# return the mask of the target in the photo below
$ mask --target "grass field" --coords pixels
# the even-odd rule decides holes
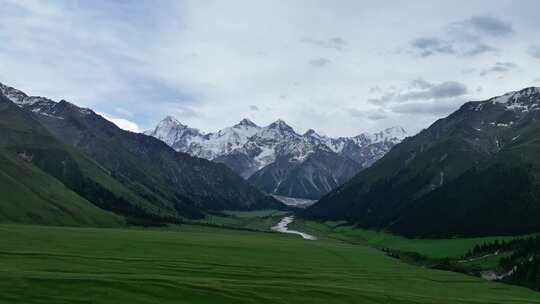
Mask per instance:
[[[10,225],[0,225],[0,302],[7,303],[413,303],[540,303],[540,294],[527,289],[489,282],[456,273],[432,270],[405,264],[367,246],[352,244],[330,239],[306,241],[295,236],[272,233],[261,233],[188,225],[177,227],[175,231],[115,229],[70,228]]]
[[[207,215],[205,218],[193,221],[194,224],[206,224],[219,227],[223,227],[241,229],[245,229],[261,231],[270,231],[270,228],[276,224],[288,212],[270,209],[268,210],[242,211],[226,211],[219,213]]]
[[[340,239],[346,241],[372,246],[378,248],[389,248],[405,252],[414,252],[433,259],[450,258],[458,258],[464,255],[476,245],[497,240],[509,240],[515,238],[511,236],[499,236],[468,238],[442,239],[412,239],[377,231],[358,229],[354,229],[350,226],[343,226],[338,222],[327,222],[323,223],[317,222],[297,220],[291,227],[330,239]]]
[[[43,172],[33,165],[18,160],[13,154],[6,151],[0,147],[0,191],[1,195],[0,204],[0,223],[33,223],[78,226],[95,226],[118,227],[123,225],[123,220],[118,216],[98,208],[69,189],[62,183]]]

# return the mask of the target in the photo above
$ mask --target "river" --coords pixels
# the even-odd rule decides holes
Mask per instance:
[[[282,219],[279,223],[272,227],[272,230],[283,233],[295,234],[300,235],[303,239],[310,240],[316,240],[318,239],[314,236],[309,234],[294,230],[290,230],[287,225],[291,224],[294,220],[294,216],[287,216]]]

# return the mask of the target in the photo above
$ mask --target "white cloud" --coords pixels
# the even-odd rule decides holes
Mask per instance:
[[[465,97],[477,100],[521,88],[537,77],[540,61],[527,54],[537,32],[537,12],[540,2],[530,1],[517,6],[508,1],[442,2],[408,2],[378,3],[358,1],[291,1],[280,3],[273,1],[214,1],[104,2],[24,1],[0,0],[0,7],[6,12],[0,20],[0,81],[37,95],[70,101],[136,124],[146,130],[166,115],[178,115],[183,122],[203,130],[215,130],[249,117],[263,125],[281,117],[300,131],[312,128],[333,136],[352,135],[365,131],[375,131],[398,123],[413,133],[429,125],[449,107],[438,106],[415,117],[416,106],[396,112],[368,100],[382,97],[374,88],[403,87],[415,79],[424,78],[436,83],[455,80],[471,88],[482,86],[482,92],[474,91]],[[429,56],[422,58],[410,56],[409,43],[420,37],[439,37],[446,25],[468,21],[467,33],[483,36],[481,43],[465,50],[476,56]],[[481,77],[477,72],[463,74],[464,69],[482,71],[498,62],[514,62],[521,68],[506,72],[504,80],[494,77]],[[445,43],[455,37],[446,35],[442,42],[420,41],[420,45],[445,51]],[[490,51],[489,46],[496,46],[497,52]],[[491,16],[479,20],[473,16]]]
[[[120,118],[112,117],[107,114],[101,113],[97,113],[109,121],[113,123],[121,129],[133,132],[141,132],[141,130],[138,124],[134,122],[124,118]]]

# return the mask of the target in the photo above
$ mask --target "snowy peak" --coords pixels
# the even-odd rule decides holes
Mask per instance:
[[[290,126],[284,121],[281,119],[279,119],[277,120],[266,127],[267,129],[274,130],[284,133],[295,133],[294,129]]]
[[[258,127],[255,123],[250,120],[246,118],[244,118],[237,124],[233,127],[244,127],[248,128],[251,127],[256,128]]]
[[[337,154],[356,162],[363,167],[368,166],[381,157],[394,145],[407,136],[404,129],[400,127],[392,127],[373,134],[361,134],[355,137],[346,137],[332,138],[318,134],[315,130],[311,129],[301,135],[297,134],[292,127],[283,120],[279,119],[265,127],[260,127],[249,119],[243,119],[236,125],[222,129],[214,133],[203,134],[196,129],[192,129],[182,124],[172,117],[165,117],[154,130],[145,133],[154,136],[164,141],[178,151],[185,152],[198,157],[224,162],[243,176],[247,177],[278,160],[286,160],[292,163],[301,163],[306,160],[308,156],[321,151]]]
[[[171,116],[167,116],[159,123],[162,124],[178,125],[182,125],[175,117]]]
[[[382,131],[371,135],[371,138],[373,142],[395,141],[399,142],[405,138],[407,137],[407,132],[401,127],[397,126],[393,126]]]
[[[1,83],[0,84],[0,92],[14,103],[19,104],[25,99],[29,97],[24,93],[11,87],[5,85]]]
[[[508,110],[527,112],[532,110],[536,110],[540,109],[540,87],[529,87],[516,92],[510,92],[505,94],[501,96],[495,97],[487,101],[496,104],[501,104],[505,106]]]
[[[297,141],[301,140],[301,136],[296,133],[292,127],[288,125],[285,121],[280,119],[263,128],[262,127],[253,140],[256,141],[260,144],[264,141],[265,142],[269,141],[273,142],[290,143],[293,141]]]
[[[175,118],[171,116],[168,116],[159,122],[155,129],[158,130],[163,130],[180,129],[184,129],[189,128],[181,123]]]
[[[257,187],[271,194],[277,194],[295,197],[318,197],[344,182],[359,171],[368,167],[383,156],[407,134],[401,127],[393,127],[374,134],[362,134],[356,137],[345,137],[333,138],[321,135],[312,129],[299,136],[289,124],[280,119],[264,127],[260,127],[248,119],[244,119],[234,126],[224,128],[214,133],[202,134],[187,134],[184,130],[190,129],[171,118],[165,118],[151,134],[163,140],[176,150],[224,164],[244,178],[248,179]]]
[[[200,138],[204,135],[197,129],[191,128],[181,123],[175,118],[171,116],[168,116],[161,120],[158,124],[153,130],[145,131],[144,134],[152,136],[158,138],[179,151],[184,152],[188,152],[181,146],[188,145],[196,138]]]
[[[310,129],[306,131],[303,135],[305,137],[310,137],[318,139],[322,138],[322,136],[317,133],[314,129]]]
[[[14,103],[20,106],[27,105],[32,105],[38,103],[38,102],[53,103],[53,101],[43,97],[35,96],[29,96],[23,92],[14,88],[8,86],[0,83],[0,92],[10,100]]]
[[[494,103],[501,103],[505,104],[513,102],[518,100],[522,98],[533,97],[540,95],[540,87],[529,87],[519,91],[515,91],[507,93],[503,95],[491,98],[492,99],[488,100]]]
[[[189,127],[181,123],[175,118],[171,116],[167,116],[152,130],[144,132],[147,135],[153,136],[163,141],[178,151],[188,153],[195,156],[212,160],[218,157],[229,153],[243,146],[251,136],[255,135],[261,128],[248,119],[244,119],[234,126],[225,128],[214,133],[205,134],[197,129]]]
[[[231,153],[246,144],[250,138],[259,132],[261,128],[252,122],[246,119],[244,119],[239,123],[231,127],[224,128],[215,133],[207,134],[202,141],[196,142],[198,143],[190,148],[191,153],[204,158],[213,159],[217,157]]]
[[[24,107],[31,112],[54,118],[60,118],[56,114],[66,109],[76,109],[81,115],[88,115],[94,113],[93,111],[87,108],[81,108],[63,99],[59,102],[57,102],[47,98],[38,96],[29,96],[23,92],[14,88],[5,85],[0,82],[0,92],[11,101],[20,107]]]

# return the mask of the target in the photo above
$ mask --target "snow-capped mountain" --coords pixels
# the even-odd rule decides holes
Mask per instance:
[[[94,112],[92,110],[85,108],[80,108],[64,100],[62,100],[58,103],[50,99],[44,97],[36,96],[29,96],[23,92],[17,89],[5,85],[0,82],[0,92],[12,102],[21,107],[41,115],[59,119],[64,119],[56,114],[57,108],[57,104],[61,104],[63,106],[76,108],[80,114],[87,115]]]
[[[334,152],[345,156],[361,164],[363,168],[368,167],[380,158],[396,144],[402,141],[407,135],[406,131],[401,127],[396,126],[371,134],[363,133],[357,136],[351,137],[347,137],[331,138],[317,134],[314,130],[310,130],[303,135],[310,139],[313,143],[326,146]]]
[[[16,104],[20,106],[25,105],[31,105],[42,102],[53,102],[47,98],[36,96],[28,96],[23,92],[14,88],[5,85],[0,82],[0,92],[11,101]]]
[[[149,131],[143,132],[147,135],[151,135],[163,141],[176,150],[182,152],[188,152],[186,148],[190,147],[192,143],[202,141],[203,134],[197,129],[191,128],[187,126],[182,124],[174,118],[170,116],[168,116],[160,122],[153,131]]]
[[[144,134],[153,136],[163,141],[178,151],[187,153],[195,156],[212,160],[220,156],[225,155],[243,146],[248,140],[252,136],[259,132],[262,129],[249,120],[244,119],[234,126],[223,129],[215,133],[205,134],[197,129],[191,128],[182,124],[176,119],[170,116],[166,116],[153,130],[145,131]]]
[[[536,110],[540,109],[540,104],[539,100],[540,94],[540,87],[530,87],[519,91],[510,92],[501,96],[495,97],[488,101],[492,103],[496,103],[505,105],[506,109],[511,110],[523,112],[528,112],[532,110]]]
[[[259,126],[248,119],[244,119],[234,126],[225,128],[214,133],[207,134],[184,125],[170,116],[164,119],[152,130],[146,131],[145,134],[153,136],[162,140],[178,151],[185,152],[195,156],[223,163],[260,188],[270,193],[298,197],[317,198],[344,182],[362,169],[368,167],[406,137],[406,131],[400,127],[393,127],[374,134],[361,134],[357,136],[333,138],[321,135],[312,129],[303,134],[299,134],[283,120],[278,120],[264,127]],[[283,185],[295,185],[296,190],[282,190]],[[329,168],[338,163],[343,165],[341,170]],[[315,181],[312,176],[322,172],[326,172]],[[324,158],[324,168],[314,168],[322,164]],[[318,164],[304,168],[301,165]],[[304,180],[301,186],[296,185],[300,180]],[[310,171],[307,177],[305,170]]]

